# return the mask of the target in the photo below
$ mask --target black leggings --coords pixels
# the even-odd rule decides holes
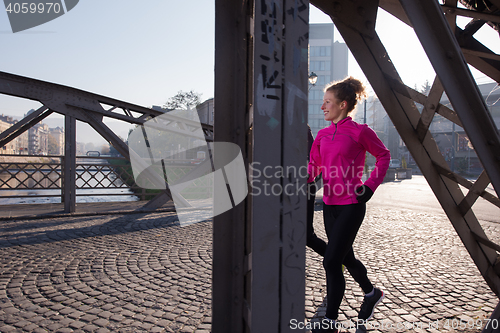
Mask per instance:
[[[307,198],[307,246],[322,256],[324,256],[326,251],[327,246],[325,241],[321,239],[315,234],[313,224],[314,216],[315,196],[317,188],[315,183],[309,183],[307,189],[308,189]]]
[[[355,258],[352,246],[365,215],[366,207],[366,203],[359,203],[350,205],[328,205],[324,204],[323,211],[325,229],[328,239],[328,243],[323,263],[326,272],[327,292],[327,306],[326,317],[330,319],[336,320],[338,316],[338,312],[345,290],[345,280],[342,269],[342,264],[346,267],[353,278],[360,286],[365,294],[373,291],[373,286],[367,276],[367,271],[364,265],[360,261]]]

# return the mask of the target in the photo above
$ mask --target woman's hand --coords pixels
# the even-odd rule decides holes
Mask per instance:
[[[356,194],[358,202],[359,203],[364,203],[368,202],[371,198],[373,194],[373,192],[368,186],[364,185],[362,185],[356,190]]]

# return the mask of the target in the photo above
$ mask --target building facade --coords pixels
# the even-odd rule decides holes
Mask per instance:
[[[49,155],[64,155],[64,129],[59,127],[55,127],[57,128],[50,128],[49,131]]]
[[[214,99],[212,98],[205,101],[197,106],[196,107],[199,117],[201,123],[211,125],[215,124],[214,123]]]
[[[17,147],[17,140],[12,140],[12,141],[1,147],[0,148],[0,154],[15,154],[18,148]],[[2,133],[12,126],[14,124],[14,120],[12,118],[8,117],[2,115],[1,117],[0,115],[0,133]]]
[[[0,154],[31,155],[64,155],[64,129],[59,127],[55,128],[49,128],[47,124],[40,122],[29,129],[4,146],[0,148]],[[0,134],[18,122],[14,117],[0,115]],[[34,110],[30,110],[28,114],[35,111]]]
[[[39,123],[31,127],[28,131],[28,150],[30,155],[48,155],[49,147],[49,129],[47,125]]]
[[[348,69],[348,49],[345,43],[334,42],[334,26],[332,22],[329,24],[310,24],[309,43],[309,73],[314,72],[318,77],[316,84],[313,86],[310,85],[308,102],[308,122],[315,137],[319,130],[329,125],[324,119],[321,107],[323,100],[323,88],[330,82],[344,79],[347,75]]]

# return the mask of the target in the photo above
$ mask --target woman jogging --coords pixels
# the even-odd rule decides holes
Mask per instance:
[[[323,213],[325,230],[328,238],[328,242],[323,262],[326,273],[327,291],[327,311],[320,327],[312,332],[339,332],[335,327],[339,309],[345,290],[345,282],[342,265],[346,267],[351,275],[361,287],[365,294],[364,301],[358,314],[358,319],[367,320],[371,318],[375,307],[384,297],[384,293],[379,289],[374,287],[368,278],[365,266],[355,258],[352,246],[365,215],[366,203],[383,180],[389,165],[390,153],[373,130],[366,125],[355,123],[349,115],[359,100],[366,95],[364,86],[359,80],[349,77],[341,81],[328,85],[325,89],[323,104],[324,120],[332,122],[330,126],[319,131],[311,149],[308,169],[309,175],[308,183],[312,182],[321,172],[323,176]],[[366,152],[376,157],[376,164],[368,179],[363,183],[361,179],[363,174]]]

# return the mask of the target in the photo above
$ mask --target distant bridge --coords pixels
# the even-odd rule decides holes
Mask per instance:
[[[4,146],[53,113],[64,115],[65,119],[65,154],[61,165],[62,171],[62,192],[65,212],[70,213],[75,212],[76,202],[77,177],[75,171],[77,167],[76,144],[76,120],[87,123],[93,128],[117,150],[126,160],[130,160],[129,150],[126,144],[103,121],[104,117],[115,119],[142,126],[149,119],[163,114],[162,112],[100,95],[69,87],[4,72],[0,72],[0,93],[8,95],[37,101],[43,104],[40,108],[25,117],[7,130],[0,134],[0,146]],[[188,136],[192,136],[199,123],[174,116],[168,115],[170,123],[165,126],[170,130]],[[146,203],[144,207],[153,209],[161,206],[171,198],[170,192],[166,189]],[[202,123],[202,130],[207,142],[213,141],[213,127]],[[135,183],[132,187],[138,187]]]

